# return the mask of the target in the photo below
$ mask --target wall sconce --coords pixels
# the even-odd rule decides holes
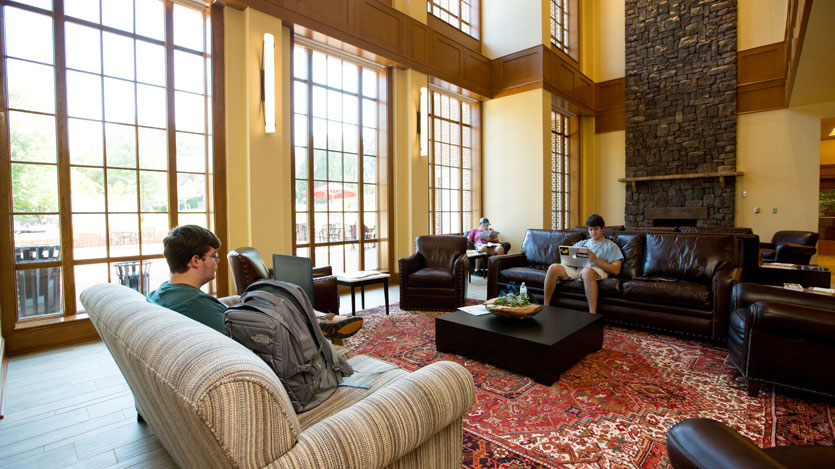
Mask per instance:
[[[261,97],[262,107],[264,111],[265,131],[268,134],[275,133],[276,126],[275,111],[275,75],[274,36],[269,33],[265,33],[263,39],[261,79]]]
[[[417,114],[417,132],[420,144],[420,155],[423,157],[428,157],[428,91],[426,87],[420,87],[420,95],[419,108]]]

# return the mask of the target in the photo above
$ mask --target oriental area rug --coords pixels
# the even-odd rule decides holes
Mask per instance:
[[[550,387],[537,383],[530,378],[456,355],[437,353],[434,342],[434,318],[442,313],[402,311],[393,303],[390,316],[385,316],[384,306],[357,313],[365,318],[364,327],[345,343],[354,353],[374,356],[412,371],[438,360],[451,360],[463,365],[473,374],[476,388],[475,402],[464,418],[464,467],[534,468],[539,467],[640,467],[661,468],[670,467],[665,442],[667,429],[679,420],[692,417],[708,417],[724,422],[761,447],[801,444],[835,445],[835,403],[824,398],[788,394],[788,390],[764,386],[757,398],[749,397],[739,374],[730,362],[727,350],[702,342],[606,325],[603,349],[588,356],[566,372]]]

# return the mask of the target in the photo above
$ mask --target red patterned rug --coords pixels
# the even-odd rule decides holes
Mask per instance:
[[[365,322],[360,332],[345,342],[355,353],[371,355],[396,364],[408,370],[414,370],[438,360],[450,360],[463,364],[473,375],[476,387],[476,401],[464,418],[464,467],[670,467],[665,444],[666,430],[676,421],[691,417],[710,417],[728,424],[762,447],[796,444],[835,444],[834,404],[829,401],[801,396],[791,396],[783,389],[776,393],[766,386],[757,399],[749,397],[736,369],[730,364],[727,350],[700,342],[606,325],[603,349],[590,355],[566,372],[549,388],[529,378],[456,355],[437,353],[434,342],[434,317],[442,313],[405,312],[393,304],[388,318],[382,306],[362,312]]]

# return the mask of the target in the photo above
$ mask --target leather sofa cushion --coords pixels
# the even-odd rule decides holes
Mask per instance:
[[[690,306],[710,307],[712,294],[711,289],[703,284],[685,281],[653,281],[632,280],[623,282],[622,289],[624,298],[652,302],[657,302],[673,304],[682,304]]]
[[[641,233],[620,233],[612,236],[612,240],[619,246],[624,257],[621,268],[620,277],[630,278],[640,276],[643,265],[643,257],[645,241],[645,234]]]
[[[604,295],[608,294],[617,295],[621,293],[623,280],[621,279],[611,277],[598,281],[598,290],[600,294]],[[575,291],[584,292],[583,282],[576,280],[561,280],[558,285],[558,291],[563,289],[571,291]]]
[[[547,266],[533,266],[529,267],[515,267],[501,270],[499,273],[499,282],[505,283],[513,281],[519,286],[523,281],[528,285],[537,286],[542,288],[547,271]]]
[[[438,268],[425,267],[410,274],[408,280],[410,287],[424,287],[447,288],[453,288],[453,276],[451,271],[446,269]]]
[[[561,245],[572,245],[579,241],[588,237],[588,233],[568,230],[564,231],[557,231],[528,229],[522,244],[521,250],[525,255],[528,262],[535,265],[549,265],[555,263],[559,263],[559,256],[558,247]]]
[[[737,243],[733,235],[715,235],[703,236],[696,234],[646,233],[646,253],[643,268],[643,275],[649,277],[670,277],[683,280],[708,284],[718,270],[738,266]]]

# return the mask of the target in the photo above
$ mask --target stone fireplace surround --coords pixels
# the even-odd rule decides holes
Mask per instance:
[[[736,166],[736,0],[626,0],[626,178],[636,177],[733,172]],[[700,225],[734,226],[734,179],[725,184],[714,177],[695,177],[684,179],[643,181],[626,187],[625,224],[632,226],[651,226],[658,220],[686,221]],[[655,216],[653,209],[672,209],[671,216]],[[699,216],[683,216],[683,209],[700,209]]]

